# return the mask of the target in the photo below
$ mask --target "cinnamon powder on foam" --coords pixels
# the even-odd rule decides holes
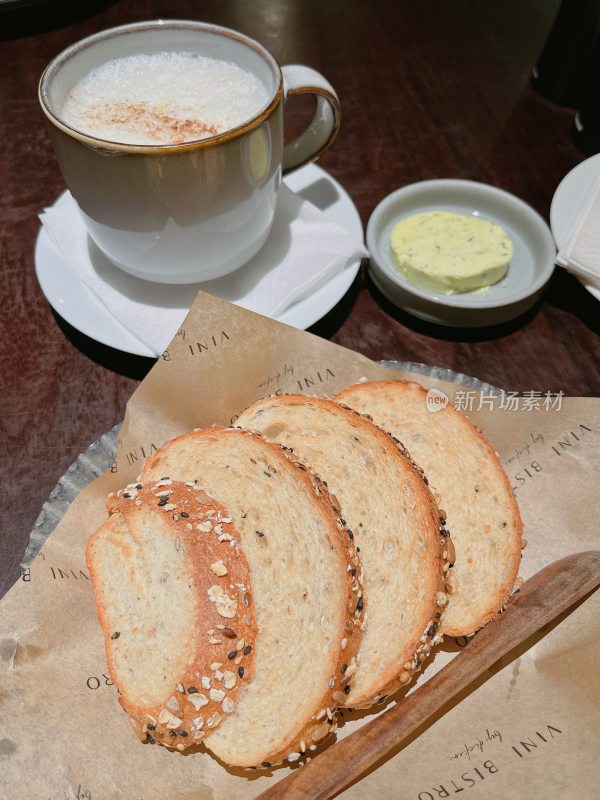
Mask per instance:
[[[209,124],[194,118],[179,118],[155,108],[154,109],[143,104],[133,104],[125,102],[116,102],[93,109],[88,110],[82,117],[90,123],[93,129],[98,124],[102,126],[121,126],[141,131],[148,137],[154,139],[159,143],[177,144],[213,136],[222,131],[224,127],[214,124]]]

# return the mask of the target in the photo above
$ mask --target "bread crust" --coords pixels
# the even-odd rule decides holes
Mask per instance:
[[[136,735],[144,742],[153,742],[182,751],[202,741],[234,709],[241,691],[252,680],[254,673],[254,646],[259,632],[252,605],[252,590],[249,566],[239,542],[239,535],[224,507],[200,489],[166,479],[146,484],[132,484],[107,499],[109,518],[88,541],[86,558],[95,592],[98,616],[104,635],[107,664],[111,678],[120,693],[119,702],[127,713]],[[194,653],[185,668],[175,676],[169,675],[161,703],[142,703],[127,690],[127,682],[117,665],[118,650],[132,646],[126,609],[131,605],[132,597],[107,596],[100,549],[108,546],[121,557],[113,567],[137,571],[133,551],[142,526],[153,524],[167,530],[176,550],[185,552],[185,567],[180,574],[164,576],[171,581],[189,580],[196,607],[194,627],[188,632]],[[150,630],[146,646],[153,647],[153,638]],[[137,576],[148,582],[152,575]]]
[[[351,408],[331,399],[300,395],[283,395],[266,398],[257,402],[243,412],[237,422],[249,428],[259,425],[258,431],[294,447],[302,459],[304,441],[310,449],[310,433],[302,428],[296,416],[293,423],[286,415],[295,407],[302,414],[308,413],[312,420],[322,417],[324,430],[316,430],[326,441],[324,458],[330,462],[330,474],[321,466],[323,482],[328,483],[341,497],[341,487],[333,484],[336,467],[335,443],[328,439],[327,414],[334,415],[347,429],[349,435],[356,433],[379,453],[383,451],[390,456],[404,480],[408,480],[417,498],[418,513],[415,513],[414,522],[429,540],[425,542],[426,562],[426,575],[427,587],[418,608],[412,611],[421,617],[421,623],[414,623],[419,632],[401,644],[396,640],[390,639],[388,651],[394,653],[393,662],[372,681],[369,690],[336,697],[339,705],[354,707],[369,707],[410,682],[415,673],[420,670],[433,645],[441,641],[439,626],[447,600],[446,587],[447,557],[451,547],[434,498],[421,469],[416,465],[400,442],[373,423],[372,418],[359,414]],[[357,531],[358,510],[351,502],[342,502],[342,514]],[[372,490],[375,504],[382,501],[377,495],[378,487],[373,485]],[[359,474],[354,464],[354,478],[360,480]],[[316,464],[311,461],[311,466],[317,470]],[[350,469],[350,465],[345,462],[345,469]]]
[[[339,508],[322,481],[287,448],[271,442],[256,434],[239,428],[214,428],[199,429],[172,439],[147,460],[141,476],[142,483],[152,480],[165,471],[164,462],[168,457],[173,464],[178,449],[196,444],[201,447],[203,441],[226,437],[253,442],[258,452],[278,469],[288,470],[318,509],[326,527],[331,550],[335,553],[338,566],[340,592],[336,617],[339,621],[338,649],[331,654],[331,672],[325,681],[319,699],[305,719],[299,721],[296,732],[284,739],[276,750],[265,755],[260,763],[245,763],[241,760],[236,762],[239,766],[268,768],[284,760],[294,762],[316,749],[337,726],[334,710],[338,704],[336,697],[344,696],[353,679],[353,671],[348,668],[354,666],[362,637],[367,602],[360,584],[361,561],[347,527],[339,515]],[[210,748],[211,744],[209,736],[204,743]],[[184,477],[173,473],[172,478]]]
[[[485,586],[485,578],[480,583],[485,599],[480,601],[477,608],[470,609],[469,615],[459,619],[453,614],[461,589],[461,574],[468,566],[463,556],[470,537],[487,534],[466,529],[458,529],[452,518],[455,508],[446,507],[448,498],[441,496],[439,505],[448,512],[450,530],[456,551],[454,602],[451,595],[447,612],[441,626],[441,633],[453,636],[470,635],[491,620],[506,603],[516,581],[521,559],[523,525],[517,503],[507,476],[494,449],[479,429],[463,414],[449,404],[444,408],[428,415],[426,422],[440,437],[446,435],[442,428],[445,418],[450,417],[454,425],[459,427],[460,435],[452,440],[453,449],[459,457],[465,449],[465,442],[471,442],[477,447],[491,470],[497,483],[496,493],[506,517],[505,531],[508,538],[506,558],[501,566],[505,575],[504,579],[491,581]],[[426,410],[427,389],[414,381],[365,381],[349,386],[337,394],[335,398],[359,411],[368,410],[380,425],[389,429],[404,442],[415,458],[419,461],[417,445],[411,446],[408,428],[409,408],[404,416],[401,411],[404,394]],[[461,471],[455,462],[449,465],[453,472],[452,480],[457,484],[465,480],[463,463]],[[430,480],[436,486],[435,475],[430,474]],[[476,485],[478,476],[471,476],[472,482]],[[462,509],[468,508],[468,502],[463,502]],[[399,405],[392,411],[394,402]]]

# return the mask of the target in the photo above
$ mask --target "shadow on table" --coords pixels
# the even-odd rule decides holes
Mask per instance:
[[[325,339],[331,339],[336,333],[349,316],[356,301],[359,290],[363,280],[361,267],[349,289],[336,305],[323,317],[313,325],[307,329],[308,332]]]
[[[81,3],[50,2],[50,0],[6,0],[0,3],[0,40],[7,40],[30,36],[58,29],[90,17],[114,4],[114,0],[87,0]]]
[[[129,354],[100,343],[80,332],[63,319],[59,314],[52,310],[53,315],[58,326],[68,340],[84,355],[103,367],[126,377],[140,381],[144,378],[157,361],[153,358]]]
[[[596,334],[600,336],[600,305],[598,300],[573,276],[558,267],[545,294],[544,299],[548,304],[560,310],[574,315]]]
[[[452,327],[426,321],[409,314],[391,303],[377,287],[369,275],[367,282],[370,293],[385,313],[411,330],[428,337],[447,341],[474,342],[494,340],[512,334],[526,325],[535,317],[539,310],[542,300],[540,300],[529,310],[515,319],[500,324],[483,327]]]
[[[487,341],[500,338],[512,334],[527,325],[538,313],[543,303],[575,316],[595,334],[600,336],[600,306],[597,299],[586,290],[578,280],[561,268],[557,268],[541,298],[531,309],[513,320],[494,326],[474,328],[462,328],[445,326],[425,321],[411,315],[398,308],[385,297],[376,286],[369,275],[366,280],[371,294],[380,307],[388,314],[402,324],[414,331],[429,337],[450,341],[472,342]]]

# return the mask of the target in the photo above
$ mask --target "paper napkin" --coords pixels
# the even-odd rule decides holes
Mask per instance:
[[[580,213],[568,233],[565,241],[557,254],[556,262],[587,282],[600,288],[600,176],[592,185],[585,199]]]
[[[279,191],[273,228],[265,245],[249,263],[225,277],[197,284],[177,285],[158,284],[138,279],[122,271],[106,258],[89,237],[76,203],[70,194],[65,201],[44,210],[40,217],[43,226],[62,255],[81,279],[119,322],[159,357],[179,328],[199,289],[266,316],[275,318],[294,302],[306,297],[334,276],[368,254],[363,244],[312,204],[282,185]]]

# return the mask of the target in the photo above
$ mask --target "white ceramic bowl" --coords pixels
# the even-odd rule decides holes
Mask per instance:
[[[495,325],[517,317],[534,305],[553,272],[556,249],[549,227],[540,215],[524,202],[511,194],[488,184],[462,180],[443,179],[419,182],[403,187],[384,198],[374,210],[368,223],[366,236],[370,257],[370,271],[375,284],[394,304],[417,317],[435,323],[459,327],[473,327]],[[514,245],[514,254],[506,278],[485,290],[446,295],[416,287],[395,266],[395,260],[390,243],[391,230],[399,219],[414,214],[435,210],[442,210],[477,216],[499,224],[506,230]]]

